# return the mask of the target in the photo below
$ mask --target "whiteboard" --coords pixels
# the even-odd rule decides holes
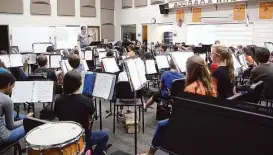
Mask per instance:
[[[33,52],[32,49],[32,45],[33,43],[42,42],[49,42],[50,40],[50,36],[49,27],[13,27],[11,28],[12,40],[12,46],[18,46],[21,53],[29,52]]]
[[[56,43],[56,48],[59,49],[63,48],[66,49],[71,49],[78,45],[77,38],[81,31],[81,29],[78,25],[77,27],[55,27]]]
[[[247,27],[245,23],[234,23],[232,24],[213,24],[207,25],[203,24],[189,25],[186,26],[186,44],[191,45],[191,44],[196,45],[200,43],[205,44],[214,44],[215,40],[220,40],[221,44],[228,46],[247,45],[248,45],[252,44],[253,40],[253,33],[254,29],[253,24],[249,24]]]

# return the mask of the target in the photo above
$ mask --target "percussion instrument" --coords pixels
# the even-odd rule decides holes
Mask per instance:
[[[85,147],[84,136],[84,129],[78,123],[72,122],[51,122],[37,127],[32,130],[25,136],[27,152],[28,155],[78,155],[83,153]]]

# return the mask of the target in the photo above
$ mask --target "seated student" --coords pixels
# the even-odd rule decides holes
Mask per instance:
[[[114,54],[112,50],[108,50],[110,51],[107,51],[106,56],[107,57],[114,57]]]
[[[127,47],[128,49],[127,57],[128,55],[128,57],[132,57],[135,56],[135,52],[133,50],[133,46],[131,45]]]
[[[245,57],[246,62],[248,66],[252,66],[252,67],[257,65],[252,56],[251,55],[250,50],[249,52],[249,48],[245,47],[242,49],[242,51]]]
[[[14,109],[13,105],[14,106],[13,102],[9,96],[12,92],[15,82],[15,77],[7,70],[3,68],[0,68],[0,148],[5,145],[7,145],[17,141],[18,140],[24,137],[25,133],[23,125],[23,119],[25,116],[19,114],[18,122],[13,120],[16,118],[16,112],[12,110]],[[33,114],[28,114],[27,116],[31,116]]]
[[[156,92],[147,102],[144,106],[144,109],[146,109],[151,106],[154,102],[155,101],[156,101],[161,97],[168,97],[169,95],[169,93],[172,83],[174,80],[184,78],[184,76],[183,74],[178,72],[176,66],[172,60],[170,62],[170,71],[167,71],[163,72],[161,79],[160,86],[160,91]]]
[[[215,45],[213,46],[212,47],[211,58],[214,63],[217,63],[218,66],[219,67],[212,72],[213,81],[217,87],[217,91],[220,98],[227,98],[233,96],[235,92],[235,88],[233,84],[234,78],[234,67],[233,62],[232,53],[229,48],[226,47],[221,45]]]
[[[103,151],[105,150],[109,137],[107,132],[103,131],[91,131],[90,120],[91,116],[94,114],[95,110],[92,99],[89,98],[83,95],[78,91],[82,84],[81,77],[81,75],[76,71],[70,71],[65,74],[63,81],[63,87],[64,95],[56,99],[55,104],[54,112],[55,114],[59,119],[59,121],[73,121],[79,123],[85,130],[86,138],[85,140],[87,144],[87,149],[91,149],[93,145],[96,145],[95,151],[95,155],[103,155]]]
[[[187,69],[186,85],[185,92],[201,95],[216,97],[217,97],[217,93],[215,87],[212,83],[212,80],[209,72],[207,68],[206,67],[206,63],[200,56],[194,55],[188,59],[186,63]],[[154,155],[158,147],[162,145],[165,133],[168,125],[169,119],[158,121],[154,136],[150,145],[150,147],[147,153],[143,154],[144,155]]]
[[[173,47],[173,51],[178,51],[178,49],[179,49],[177,45],[174,45]]]
[[[52,81],[57,82],[57,78],[56,74],[54,70],[49,68],[46,68],[46,66],[48,62],[48,60],[46,56],[42,54],[37,57],[37,61],[39,68],[35,70],[33,74],[36,75],[41,75],[48,79]]]
[[[52,46],[48,46],[46,50],[47,53],[54,53],[54,47]]]
[[[270,54],[269,50],[263,47],[258,47],[255,53],[255,56],[258,61],[259,65],[252,70],[250,76],[249,84],[254,83],[261,81],[264,81],[263,89],[262,93],[262,97],[266,99],[273,99],[273,65],[270,61],[269,63]]]
[[[82,64],[81,65],[81,60],[79,56],[77,54],[73,54],[71,55],[70,55],[68,60],[70,65],[73,69],[74,70],[80,73],[85,70],[84,69],[84,68]]]
[[[159,52],[160,50],[160,55],[162,53],[166,53],[168,48],[167,47],[165,44],[162,44],[160,47]]]
[[[62,59],[64,60],[68,60],[69,56],[69,51],[67,50],[63,50],[62,54],[63,53]]]

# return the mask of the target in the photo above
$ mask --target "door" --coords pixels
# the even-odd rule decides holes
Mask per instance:
[[[99,26],[88,26],[88,30],[87,30],[89,35],[92,37],[89,37],[89,43],[96,41],[100,41],[100,30]]]
[[[147,25],[143,25],[142,28],[142,41],[144,44],[144,41],[147,45],[148,35],[148,30]]]

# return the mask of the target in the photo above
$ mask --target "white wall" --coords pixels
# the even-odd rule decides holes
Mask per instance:
[[[135,8],[136,7],[125,9],[121,9],[121,4],[122,0],[115,0],[116,6],[116,16],[120,18],[116,20],[116,40],[120,40],[120,25],[136,24],[137,29],[137,33],[142,33],[142,24],[150,24],[152,18],[156,18],[157,23],[167,23],[172,22],[174,23],[173,32],[178,35],[174,38],[174,42],[181,42],[185,41],[186,35],[186,24],[192,24],[191,19],[192,21],[192,14],[190,9],[188,8],[185,9],[185,21],[182,28],[176,26],[176,18],[175,11],[170,12],[168,15],[161,15],[159,9],[159,5],[150,5],[150,0],[148,0],[148,6]],[[246,12],[249,15],[250,21],[254,22],[253,43],[259,45],[263,45],[263,41],[269,41],[273,42],[273,20],[262,20],[262,21],[258,19],[258,13],[259,3],[251,0],[248,4]],[[214,6],[206,6],[202,8],[202,16],[232,16],[232,12],[233,6],[232,4],[228,4],[224,5],[219,5],[217,11]],[[142,40],[141,36],[136,39]],[[265,32],[270,32],[268,33]]]
[[[158,42],[162,42],[163,38],[163,33],[166,32],[173,32],[173,25],[168,24],[164,25],[166,24],[150,24],[152,25],[148,25],[148,43],[154,42],[155,44],[158,40]]]
[[[100,0],[96,0],[96,6],[97,16],[93,18],[81,17],[80,16],[80,0],[75,0],[75,16],[57,16],[57,0],[50,0],[51,6],[51,14],[50,16],[42,15],[31,15],[30,12],[30,0],[23,0],[24,4],[23,9],[24,7],[24,13],[22,14],[0,14],[0,24],[4,25],[17,26],[51,26],[72,25],[81,25],[96,26],[100,26]]]

